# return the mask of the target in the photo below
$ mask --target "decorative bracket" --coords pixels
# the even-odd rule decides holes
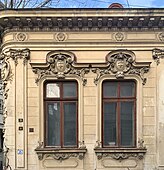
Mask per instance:
[[[148,72],[150,67],[151,62],[135,62],[135,56],[133,52],[126,50],[118,50],[116,51],[110,52],[106,57],[106,63],[104,64],[99,65],[98,67],[93,65],[92,66],[92,72],[97,74],[97,76],[94,81],[95,84],[97,85],[100,78],[105,75],[113,75],[118,79],[125,79],[123,78],[127,75],[138,75],[141,79],[143,83],[143,86],[146,82],[146,77],[145,79],[144,74]]]
[[[153,55],[152,55],[154,60],[156,61],[157,65],[160,63],[160,59],[163,58],[164,58],[164,50],[158,49],[154,49],[153,51]]]
[[[89,68],[89,64],[77,64],[75,58],[74,54],[70,52],[64,51],[57,51],[53,52],[50,52],[47,56],[46,61],[47,62],[42,64],[38,63],[31,63],[32,69],[33,67],[33,72],[39,76],[36,79],[36,83],[37,83],[45,76],[54,76],[58,79],[65,79],[65,77],[73,75],[75,75],[82,79],[83,83],[83,85],[86,85],[87,81],[84,77],[90,70]]]

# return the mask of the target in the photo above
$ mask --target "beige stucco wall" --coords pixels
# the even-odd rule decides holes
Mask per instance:
[[[164,73],[163,69],[164,63],[162,59],[159,65],[152,59],[152,49],[157,48],[163,48],[163,43],[157,38],[158,32],[124,32],[125,39],[121,41],[117,41],[113,38],[115,32],[104,32],[100,33],[96,32],[89,33],[87,32],[66,32],[66,40],[60,42],[55,38],[57,33],[51,32],[25,32],[26,38],[23,42],[17,39],[17,32],[9,32],[3,36],[2,52],[4,52],[10,49],[23,49],[28,48],[30,51],[30,60],[27,61],[27,64],[23,64],[23,59],[18,59],[18,63],[16,66],[12,58],[9,59],[11,70],[12,79],[8,81],[7,87],[8,91],[8,97],[5,101],[7,112],[5,126],[5,143],[9,150],[7,155],[9,159],[9,163],[12,169],[19,170],[55,170],[71,170],[75,169],[80,170],[125,170],[129,169],[138,170],[164,170],[164,151],[160,148],[164,148],[164,118],[163,113],[164,95],[163,91],[164,79]],[[37,76],[32,70],[30,63],[45,63],[47,54],[52,51],[57,50],[68,50],[75,54],[78,63],[104,63],[106,55],[111,51],[125,49],[134,52],[137,62],[151,62],[150,71],[144,75],[148,80],[144,86],[139,76],[134,75],[134,79],[137,81],[137,139],[142,138],[147,149],[147,152],[143,160],[127,159],[121,161],[105,158],[98,160],[94,150],[96,141],[101,140],[101,110],[100,106],[101,102],[101,84],[104,79],[110,79],[109,75],[101,78],[98,85],[94,84],[95,73],[90,73],[85,75],[87,82],[86,86],[83,86],[80,79],[76,78],[79,84],[79,98],[80,102],[79,111],[80,116],[79,125],[79,141],[85,140],[87,151],[83,160],[72,158],[65,160],[61,162],[53,159],[48,160],[38,160],[38,156],[34,150],[38,145],[38,141],[43,141],[43,110],[42,97],[43,83],[46,78],[40,80],[38,84],[34,83]],[[19,149],[23,150],[23,154],[18,154]],[[29,128],[33,128],[35,132],[29,132]],[[17,122],[21,117],[24,122]],[[133,76],[125,77],[125,79],[131,79]],[[20,126],[24,129],[20,131],[18,130]],[[116,77],[110,77],[113,79]]]

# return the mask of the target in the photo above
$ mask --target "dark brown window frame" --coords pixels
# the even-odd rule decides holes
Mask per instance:
[[[56,80],[48,80],[44,82],[44,95],[43,99],[44,107],[44,141],[44,148],[57,148],[61,149],[68,148],[78,148],[78,97],[78,82],[75,80],[62,80],[64,81]],[[47,115],[48,111],[45,109],[47,108],[46,105],[52,102],[60,102],[60,103],[62,106],[62,108],[60,112],[61,122],[62,122],[60,126],[60,146],[51,146],[47,145],[48,141],[48,132],[47,134],[48,128],[48,122]],[[72,146],[64,146],[64,116],[63,107],[65,102],[76,102],[76,145]],[[57,98],[50,97],[46,97],[46,85],[50,83],[59,83],[60,85],[60,96],[59,98],[55,97]],[[76,83],[76,97],[63,97],[63,84],[66,83]]]
[[[136,135],[137,131],[136,128],[137,122],[136,113],[137,97],[137,84],[136,80],[132,79],[127,79],[129,80],[104,80],[102,83],[102,123],[101,121],[102,125],[101,131],[102,137],[102,147],[105,148],[136,148]],[[133,134],[133,138],[134,142],[132,146],[122,146],[120,145],[121,141],[120,133],[121,129],[120,120],[120,108],[119,111],[115,111],[119,113],[116,113],[116,123],[117,127],[118,125],[116,135],[117,140],[117,145],[113,146],[108,146],[104,144],[104,108],[103,110],[104,101],[116,102],[119,103],[121,101],[134,101],[134,119],[133,121],[134,125]],[[133,82],[135,86],[134,89],[134,97],[124,97],[120,98],[120,84],[119,86],[117,90],[118,90],[118,96],[115,98],[108,98],[103,96],[104,86],[104,82],[115,82],[119,83],[124,82]],[[117,116],[118,114],[119,116],[118,118]],[[119,107],[118,105],[117,107]]]

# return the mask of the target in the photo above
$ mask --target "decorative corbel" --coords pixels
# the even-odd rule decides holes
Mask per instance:
[[[157,49],[153,49],[152,54],[154,60],[156,61],[157,65],[160,63],[160,59],[163,58],[164,58],[164,50],[159,49],[155,48]]]
[[[99,66],[94,66],[96,65],[92,64],[92,72],[97,74],[97,76],[94,81],[95,84],[97,85],[100,78],[105,75],[113,75],[117,78],[115,79],[123,79],[128,75],[137,75],[141,78],[143,85],[146,83],[146,79],[144,76],[144,74],[148,72],[150,67],[151,62],[135,62],[135,55],[131,51],[125,50],[119,50],[109,53],[106,57],[106,63],[104,64],[99,64]]]
[[[87,81],[84,77],[86,73],[87,74],[90,71],[89,64],[77,64],[75,61],[75,57],[73,53],[64,51],[55,51],[49,53],[46,58],[46,63],[41,64],[39,63],[30,63],[32,67],[34,73],[38,75],[36,79],[36,83],[38,83],[40,80],[41,79],[46,76],[54,76],[58,79],[64,79],[68,76],[70,76],[74,75],[78,77],[82,80],[84,86],[86,85]]]

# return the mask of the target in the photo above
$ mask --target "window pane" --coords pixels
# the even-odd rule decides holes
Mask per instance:
[[[117,97],[118,93],[117,95],[117,91],[118,83],[116,82],[105,82],[103,85],[103,96],[106,97]]]
[[[127,97],[134,96],[135,95],[134,91],[135,89],[134,84],[135,86],[134,82],[121,82],[120,85],[120,96],[122,97],[126,96]]]
[[[128,101],[130,102],[121,102],[121,108],[120,112],[121,116],[121,146],[133,146],[134,144],[133,138],[134,126],[134,102]]]
[[[60,105],[58,101],[58,103],[56,102],[52,103],[49,103],[48,105],[48,109],[47,107],[48,111],[48,145],[51,146],[60,146]]]
[[[107,103],[106,101],[104,104],[104,145],[113,146],[117,145],[116,144],[116,111],[117,103],[115,102]]]
[[[46,85],[46,97],[53,98],[53,97],[56,98],[54,97],[59,98],[60,96],[60,88],[59,84],[55,83],[50,83]]]
[[[63,97],[76,97],[77,95],[77,84],[75,83],[64,83],[63,86]]]
[[[76,115],[76,102],[68,102],[66,103],[65,101],[64,106],[64,146],[76,146],[76,120],[77,120]]]

